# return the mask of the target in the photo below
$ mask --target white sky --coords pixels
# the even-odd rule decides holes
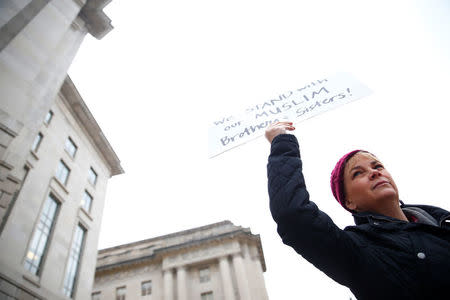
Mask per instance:
[[[270,299],[348,299],[351,294],[348,289],[335,283],[281,242],[268,208],[266,169],[269,143],[261,138],[211,159],[207,158],[207,130],[209,121],[264,101],[283,92],[301,87],[307,82],[341,71],[350,73],[375,92],[370,96],[318,116],[297,125],[296,135],[300,142],[306,181],[312,199],[342,228],[353,223],[352,217],[336,203],[329,189],[329,174],[340,155],[356,148],[368,149],[384,161],[397,183],[403,202],[436,205],[450,210],[448,191],[450,176],[450,146],[448,142],[450,87],[450,4],[446,1],[299,1],[233,0],[223,1],[179,0],[151,1],[137,0],[119,1],[115,0],[105,10],[116,28],[100,41],[87,37],[72,65],[69,74],[121,160],[126,173],[112,178],[109,182],[99,247],[104,248],[225,220],[250,228],[261,236],[267,267],[265,278]]]

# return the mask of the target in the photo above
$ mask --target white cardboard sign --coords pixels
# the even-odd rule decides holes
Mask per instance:
[[[224,116],[215,120],[209,124],[209,158],[214,157],[226,151],[258,137],[264,134],[266,127],[271,123],[283,120],[289,120],[295,123],[298,123],[321,113],[371,94],[371,90],[358,81],[349,74],[345,73],[339,73],[333,76],[311,82],[298,89],[286,92],[266,101],[250,107],[234,115]]]

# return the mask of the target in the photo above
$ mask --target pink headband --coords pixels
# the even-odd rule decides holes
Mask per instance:
[[[331,178],[330,182],[333,195],[336,199],[346,210],[351,211],[345,206],[344,183],[344,169],[347,162],[354,155],[359,152],[368,152],[363,150],[354,150],[344,155],[339,161],[338,161],[331,174]]]

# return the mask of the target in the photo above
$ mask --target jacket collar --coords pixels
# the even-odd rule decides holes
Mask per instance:
[[[450,218],[450,212],[438,207],[426,205],[407,205],[400,201],[401,205],[400,206],[401,208],[416,207],[422,209],[428,213],[437,220],[440,226],[443,221]],[[356,225],[360,225],[362,224],[369,223],[369,219],[375,219],[387,221],[392,222],[403,222],[403,221],[390,217],[380,214],[372,212],[358,212],[353,214],[354,220]]]
[[[370,219],[375,219],[387,221],[392,222],[402,222],[402,221],[397,219],[380,214],[373,212],[356,212],[358,213],[353,213],[354,221],[356,225],[361,225],[369,222]]]

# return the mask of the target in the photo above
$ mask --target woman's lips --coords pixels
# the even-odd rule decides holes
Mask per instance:
[[[382,181],[381,181],[377,183],[373,186],[373,190],[374,189],[381,185],[385,184],[389,184],[389,182],[385,180],[384,180]]]

